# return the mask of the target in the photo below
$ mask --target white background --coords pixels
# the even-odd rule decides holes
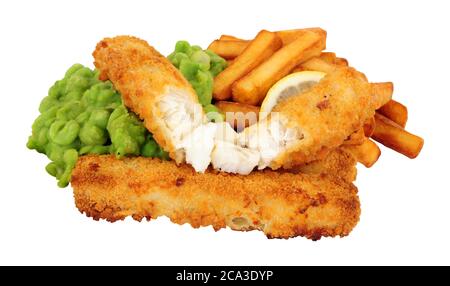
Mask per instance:
[[[447,1],[298,1],[165,1],[16,1],[0,1],[0,81],[1,85],[0,130],[1,157],[0,202],[0,264],[185,264],[189,265],[216,264],[264,265],[383,264],[450,264],[450,243],[449,130],[450,99],[449,88],[450,46],[448,29],[450,25]],[[150,222],[137,223],[130,219],[112,224],[94,221],[80,214],[74,205],[71,188],[62,189],[56,188],[56,180],[45,173],[46,157],[24,147],[33,121],[38,114],[38,104],[54,81],[62,77],[66,69],[76,62],[93,67],[91,54],[97,42],[107,36],[130,34],[144,38],[163,53],[168,55],[177,40],[184,39],[204,47],[221,34],[230,34],[249,39],[261,29],[276,30],[306,27],[319,26],[328,31],[328,49],[348,59],[352,65],[365,72],[371,81],[392,81],[396,84],[394,98],[408,105],[410,118],[406,129],[425,137],[424,150],[417,159],[411,160],[384,147],[378,163],[369,170],[360,165],[357,182],[362,206],[361,220],[349,237],[329,239],[314,242],[301,238],[286,240],[269,240],[260,232],[242,233],[224,229],[216,233],[209,227],[196,230],[187,225],[176,225],[163,218]]]

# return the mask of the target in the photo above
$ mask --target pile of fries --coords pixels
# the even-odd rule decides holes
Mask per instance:
[[[258,114],[260,105],[270,88],[279,80],[289,74],[300,71],[318,71],[329,73],[340,66],[348,66],[348,61],[344,58],[337,57],[334,52],[325,52],[327,32],[320,28],[309,28],[305,29],[287,30],[273,32],[263,30],[259,32],[253,40],[245,40],[223,34],[219,39],[212,42],[208,48],[227,60],[230,65],[215,78],[213,96],[216,101],[216,106],[225,114],[243,114],[244,118],[253,118],[246,121],[244,126],[238,127],[236,118],[227,116],[226,120],[238,130],[255,123],[258,118],[244,115],[248,113]],[[420,152],[425,141],[421,138],[404,130],[408,116],[408,109],[402,104],[392,99],[376,111],[376,115],[365,123],[364,127],[353,134],[345,141],[342,148],[348,150],[358,161],[367,167],[372,167],[382,153],[374,140],[410,158],[415,158]],[[392,82],[372,83],[373,92],[387,98],[392,98],[393,86]]]

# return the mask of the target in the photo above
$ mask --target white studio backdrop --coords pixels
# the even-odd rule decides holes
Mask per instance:
[[[240,265],[417,264],[449,264],[450,251],[449,170],[449,84],[450,49],[448,1],[164,1],[2,1],[0,5],[0,79],[2,90],[1,123],[0,238],[0,264],[130,264],[169,265],[236,264]],[[222,33],[251,39],[260,29],[277,30],[319,26],[328,31],[327,49],[349,60],[350,64],[365,73],[372,82],[393,81],[395,85],[394,98],[408,106],[410,116],[407,129],[425,138],[425,147],[417,159],[411,160],[386,148],[382,148],[382,157],[372,169],[366,169],[359,164],[357,181],[362,207],[361,220],[349,237],[329,239],[314,242],[301,238],[286,240],[267,240],[261,232],[238,233],[227,229],[216,233],[209,227],[196,230],[187,225],[179,226],[162,217],[155,221],[138,223],[130,219],[112,224],[103,221],[97,222],[80,214],[75,207],[71,188],[59,189],[54,179],[45,173],[47,158],[24,147],[40,102],[53,82],[62,77],[66,69],[76,62],[93,67],[91,54],[97,42],[104,37],[125,34],[135,35],[146,40],[164,54],[170,53],[176,41],[183,39],[205,47]]]

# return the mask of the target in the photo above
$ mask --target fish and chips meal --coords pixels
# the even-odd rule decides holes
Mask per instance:
[[[27,147],[47,155],[51,162],[46,167],[47,172],[56,178],[60,187],[72,186],[76,205],[79,211],[96,220],[103,219],[112,222],[130,217],[138,221],[166,216],[176,224],[188,223],[194,227],[211,226],[216,230],[227,227],[239,231],[260,230],[269,238],[286,238],[301,236],[314,240],[322,237],[347,236],[359,221],[360,204],[355,184],[357,162],[370,169],[382,154],[377,142],[410,158],[418,156],[424,143],[423,139],[405,130],[408,114],[406,106],[392,99],[393,87],[392,82],[370,82],[363,73],[350,66],[348,60],[326,50],[327,32],[319,27],[271,32],[263,29],[251,41],[228,35],[222,35],[205,49],[184,41],[177,42],[174,51],[166,58],[145,41],[131,36],[119,36],[100,40],[93,53],[95,70],[77,63],[69,68],[62,79],[55,82],[39,106],[40,114],[33,124]]]

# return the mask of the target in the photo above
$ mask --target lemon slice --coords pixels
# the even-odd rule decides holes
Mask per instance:
[[[281,79],[272,86],[269,90],[261,105],[259,117],[259,121],[266,117],[279,102],[289,97],[297,95],[307,90],[319,82],[326,74],[322,72],[314,71],[303,71],[290,74]]]

